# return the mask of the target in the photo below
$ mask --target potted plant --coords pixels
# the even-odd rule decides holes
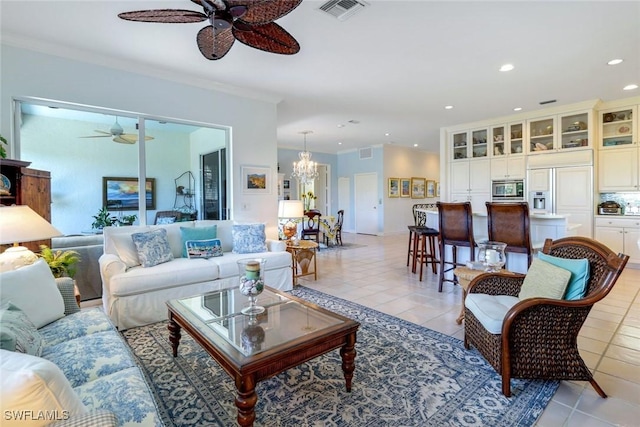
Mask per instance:
[[[111,226],[117,223],[117,219],[109,213],[106,207],[102,207],[94,217],[93,215],[94,221],[92,224],[92,229],[98,230],[102,230],[105,226]]]
[[[7,154],[5,147],[5,145],[8,145],[8,143],[6,139],[0,134],[0,158],[6,158]]]
[[[41,252],[37,255],[46,261],[50,268],[55,278],[64,277],[74,277],[76,272],[76,265],[81,259],[78,252],[70,250],[66,251],[57,250],[55,251],[45,245],[40,245]]]
[[[131,215],[125,215],[121,217],[121,218],[117,220],[119,226],[120,225],[125,226],[129,226],[133,225],[133,224],[137,218],[137,215],[133,214]]]

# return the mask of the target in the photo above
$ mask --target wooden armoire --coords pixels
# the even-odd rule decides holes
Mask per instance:
[[[34,211],[51,223],[51,181],[50,172],[28,168],[31,162],[9,159],[0,159],[0,171],[2,183],[0,186],[0,203],[9,206],[14,204],[19,205],[27,205]],[[18,242],[24,246],[35,252],[40,252],[39,244],[51,246],[51,239],[39,241],[29,242]]]

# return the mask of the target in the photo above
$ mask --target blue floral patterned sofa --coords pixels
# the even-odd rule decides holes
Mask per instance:
[[[73,281],[68,278],[54,279],[46,263],[41,259],[34,264],[12,271],[0,273],[0,333],[2,344],[0,351],[0,404],[2,412],[2,426],[85,426],[89,427],[110,426],[140,426],[159,427],[164,425],[158,413],[155,401],[142,371],[122,337],[100,307],[79,310],[73,295]]]

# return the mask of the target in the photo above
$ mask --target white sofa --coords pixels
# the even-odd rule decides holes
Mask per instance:
[[[107,227],[103,230],[104,238],[104,254],[99,258],[100,271],[103,289],[102,298],[104,310],[109,316],[114,324],[121,330],[152,323],[167,319],[166,300],[185,297],[236,285],[238,274],[237,260],[245,258],[265,258],[267,261],[265,269],[265,282],[268,286],[282,290],[291,290],[293,286],[291,265],[292,261],[291,254],[287,252],[285,243],[281,241],[266,239],[267,252],[238,254],[233,252],[233,221],[222,221],[201,220],[162,225],[144,226]],[[182,246],[181,227],[208,227],[217,226],[217,238],[221,240],[224,256],[205,259],[190,259],[182,257]],[[136,265],[137,252],[131,234],[149,231],[160,228],[165,228],[173,257],[170,261],[150,267]]]

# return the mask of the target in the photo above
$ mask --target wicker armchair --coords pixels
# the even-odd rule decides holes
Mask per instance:
[[[610,292],[630,257],[623,254],[617,255],[601,243],[585,237],[568,237],[554,241],[546,239],[542,252],[556,257],[572,259],[589,259],[590,273],[585,297],[577,300],[561,300],[541,298],[531,298],[518,302],[507,311],[499,334],[490,334],[469,309],[465,307],[465,328],[464,345],[468,350],[473,345],[502,377],[502,393],[510,398],[510,379],[515,378],[589,381],[602,398],[607,396],[596,382],[579,354],[577,343],[577,336],[593,305],[602,299]],[[512,275],[482,274],[471,282],[468,289],[469,295],[474,293],[517,296],[525,276],[520,274]]]

